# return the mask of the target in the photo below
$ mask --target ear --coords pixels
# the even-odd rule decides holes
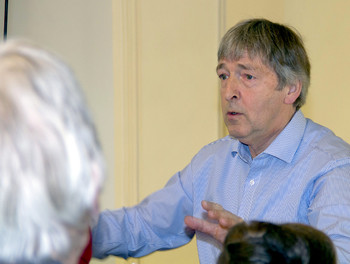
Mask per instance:
[[[295,83],[291,85],[286,86],[286,93],[287,91],[284,101],[284,103],[289,104],[293,104],[300,95],[302,87],[302,84],[300,80]]]

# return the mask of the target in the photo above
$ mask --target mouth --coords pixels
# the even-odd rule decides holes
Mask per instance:
[[[226,113],[226,117],[227,121],[237,121],[242,115],[242,113],[233,111],[229,111]]]

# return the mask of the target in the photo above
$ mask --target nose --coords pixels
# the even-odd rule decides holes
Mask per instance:
[[[221,91],[223,99],[228,100],[226,101],[236,100],[240,98],[240,81],[235,78],[229,78],[224,84],[223,83],[221,89],[223,90]]]

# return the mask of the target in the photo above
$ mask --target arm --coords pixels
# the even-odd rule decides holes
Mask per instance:
[[[124,258],[133,257],[138,257],[146,255],[157,250],[175,248],[180,246],[189,242],[193,236],[193,232],[187,232],[186,227],[183,220],[186,215],[192,214],[192,207],[191,189],[192,183],[188,168],[173,176],[164,188],[152,194],[136,206],[112,211],[105,211],[101,213],[97,225],[92,229],[93,243],[93,256],[97,258],[103,258],[109,255],[119,256]]]
[[[339,263],[350,263],[350,184],[350,164],[339,166],[333,169],[324,175],[315,182],[314,191],[312,195],[313,198],[309,207],[309,211],[308,218],[311,225],[325,232],[332,240],[335,245],[337,252]]]
[[[212,202],[206,201],[202,201],[202,206],[208,213],[208,217],[214,221],[210,222],[205,220],[190,216],[185,216],[185,224],[190,228],[207,234],[213,237],[220,242],[223,243],[230,228],[235,225],[243,221],[243,219],[227,211],[220,205]]]

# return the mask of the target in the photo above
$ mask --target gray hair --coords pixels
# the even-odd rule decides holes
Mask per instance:
[[[272,68],[277,73],[279,84],[278,89],[282,89],[287,85],[292,85],[299,81],[302,83],[302,92],[293,105],[298,109],[305,103],[310,81],[310,63],[301,37],[297,31],[283,25],[271,22],[265,19],[251,19],[240,22],[229,30],[222,39],[218,51],[218,60],[224,59],[236,60],[242,57],[246,51],[251,58],[258,56],[264,64]]]
[[[94,125],[78,85],[71,71],[56,55],[25,41],[9,41],[0,46],[0,187],[0,261],[15,262],[19,260],[38,263],[55,255],[67,256],[74,245],[75,239],[69,230],[87,230],[92,216],[97,213],[96,200],[102,184],[105,172],[104,162]]]

